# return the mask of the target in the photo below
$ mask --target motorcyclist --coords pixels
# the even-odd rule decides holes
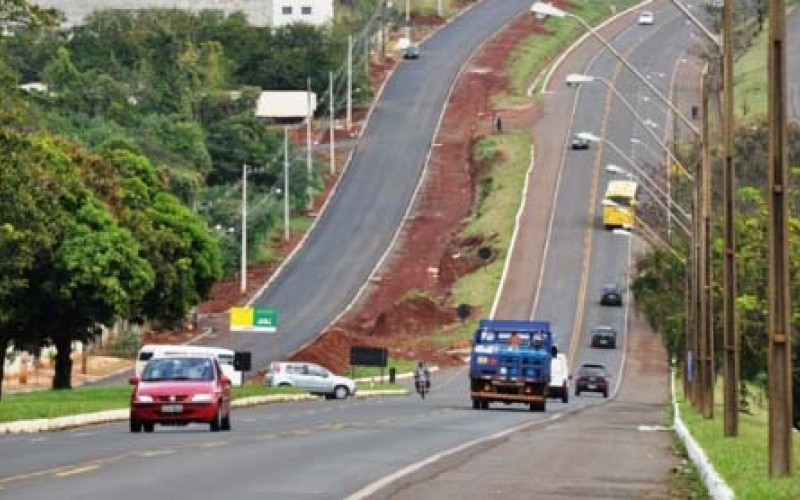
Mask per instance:
[[[415,383],[424,382],[426,390],[430,388],[430,374],[429,370],[423,361],[419,361],[414,373]]]

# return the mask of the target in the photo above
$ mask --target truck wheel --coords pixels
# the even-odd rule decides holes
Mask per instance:
[[[568,403],[569,399],[569,391],[567,387],[566,386],[563,390],[562,395],[562,403]]]

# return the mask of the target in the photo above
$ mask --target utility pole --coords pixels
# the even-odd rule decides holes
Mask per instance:
[[[312,155],[312,132],[311,125],[313,114],[311,99],[311,80],[309,76],[307,79],[307,105],[306,128],[306,139],[307,187],[307,207],[309,211],[313,209],[314,203],[314,195],[312,183],[313,176]]]
[[[785,0],[771,0],[769,26],[769,92],[769,145],[768,149],[769,181],[769,270],[768,291],[769,313],[769,371],[769,472],[771,477],[791,476],[793,467],[792,442],[792,401],[791,320],[792,308],[789,282],[788,207],[787,136],[786,93]]]
[[[734,112],[733,61],[733,17],[734,1],[725,1],[723,8],[723,104],[724,160],[724,240],[725,244],[724,261],[723,296],[724,307],[723,314],[723,341],[724,345],[723,360],[724,402],[724,436],[738,436],[739,388],[739,340],[736,308],[737,286],[736,276],[735,217],[735,173],[733,161]]]
[[[247,171],[248,167],[244,163],[242,170],[242,197],[241,220],[241,235],[240,272],[241,276],[240,281],[240,292],[245,295],[247,287],[247,199]]]
[[[700,327],[702,364],[701,379],[702,407],[704,418],[713,418],[714,410],[714,382],[715,376],[714,361],[713,323],[711,283],[711,244],[710,203],[712,171],[711,167],[709,141],[709,77],[707,71],[703,72],[702,83],[701,169],[700,183],[700,277]]]
[[[290,236],[290,210],[289,181],[289,160],[288,153],[289,155],[288,140],[288,126],[284,126],[284,240],[289,242]]]
[[[346,130],[350,131],[352,124],[352,63],[353,41],[352,35],[348,35],[347,67],[347,81],[346,104]]]
[[[330,171],[331,176],[335,174],[335,114],[334,91],[334,83],[333,72],[329,70],[329,112],[330,116],[329,141]]]

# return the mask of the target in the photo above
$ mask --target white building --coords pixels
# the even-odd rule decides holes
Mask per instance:
[[[214,10],[229,14],[243,12],[251,25],[261,27],[281,27],[294,22],[303,22],[318,26],[333,22],[333,0],[29,0],[29,3],[62,11],[66,17],[66,27],[81,25],[86,17],[93,12],[104,10],[128,10],[175,9],[191,11]]]

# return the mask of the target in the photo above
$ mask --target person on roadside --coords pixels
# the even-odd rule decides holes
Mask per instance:
[[[424,361],[419,361],[414,373],[415,383],[424,383],[426,390],[430,389],[430,374],[429,370]]]

